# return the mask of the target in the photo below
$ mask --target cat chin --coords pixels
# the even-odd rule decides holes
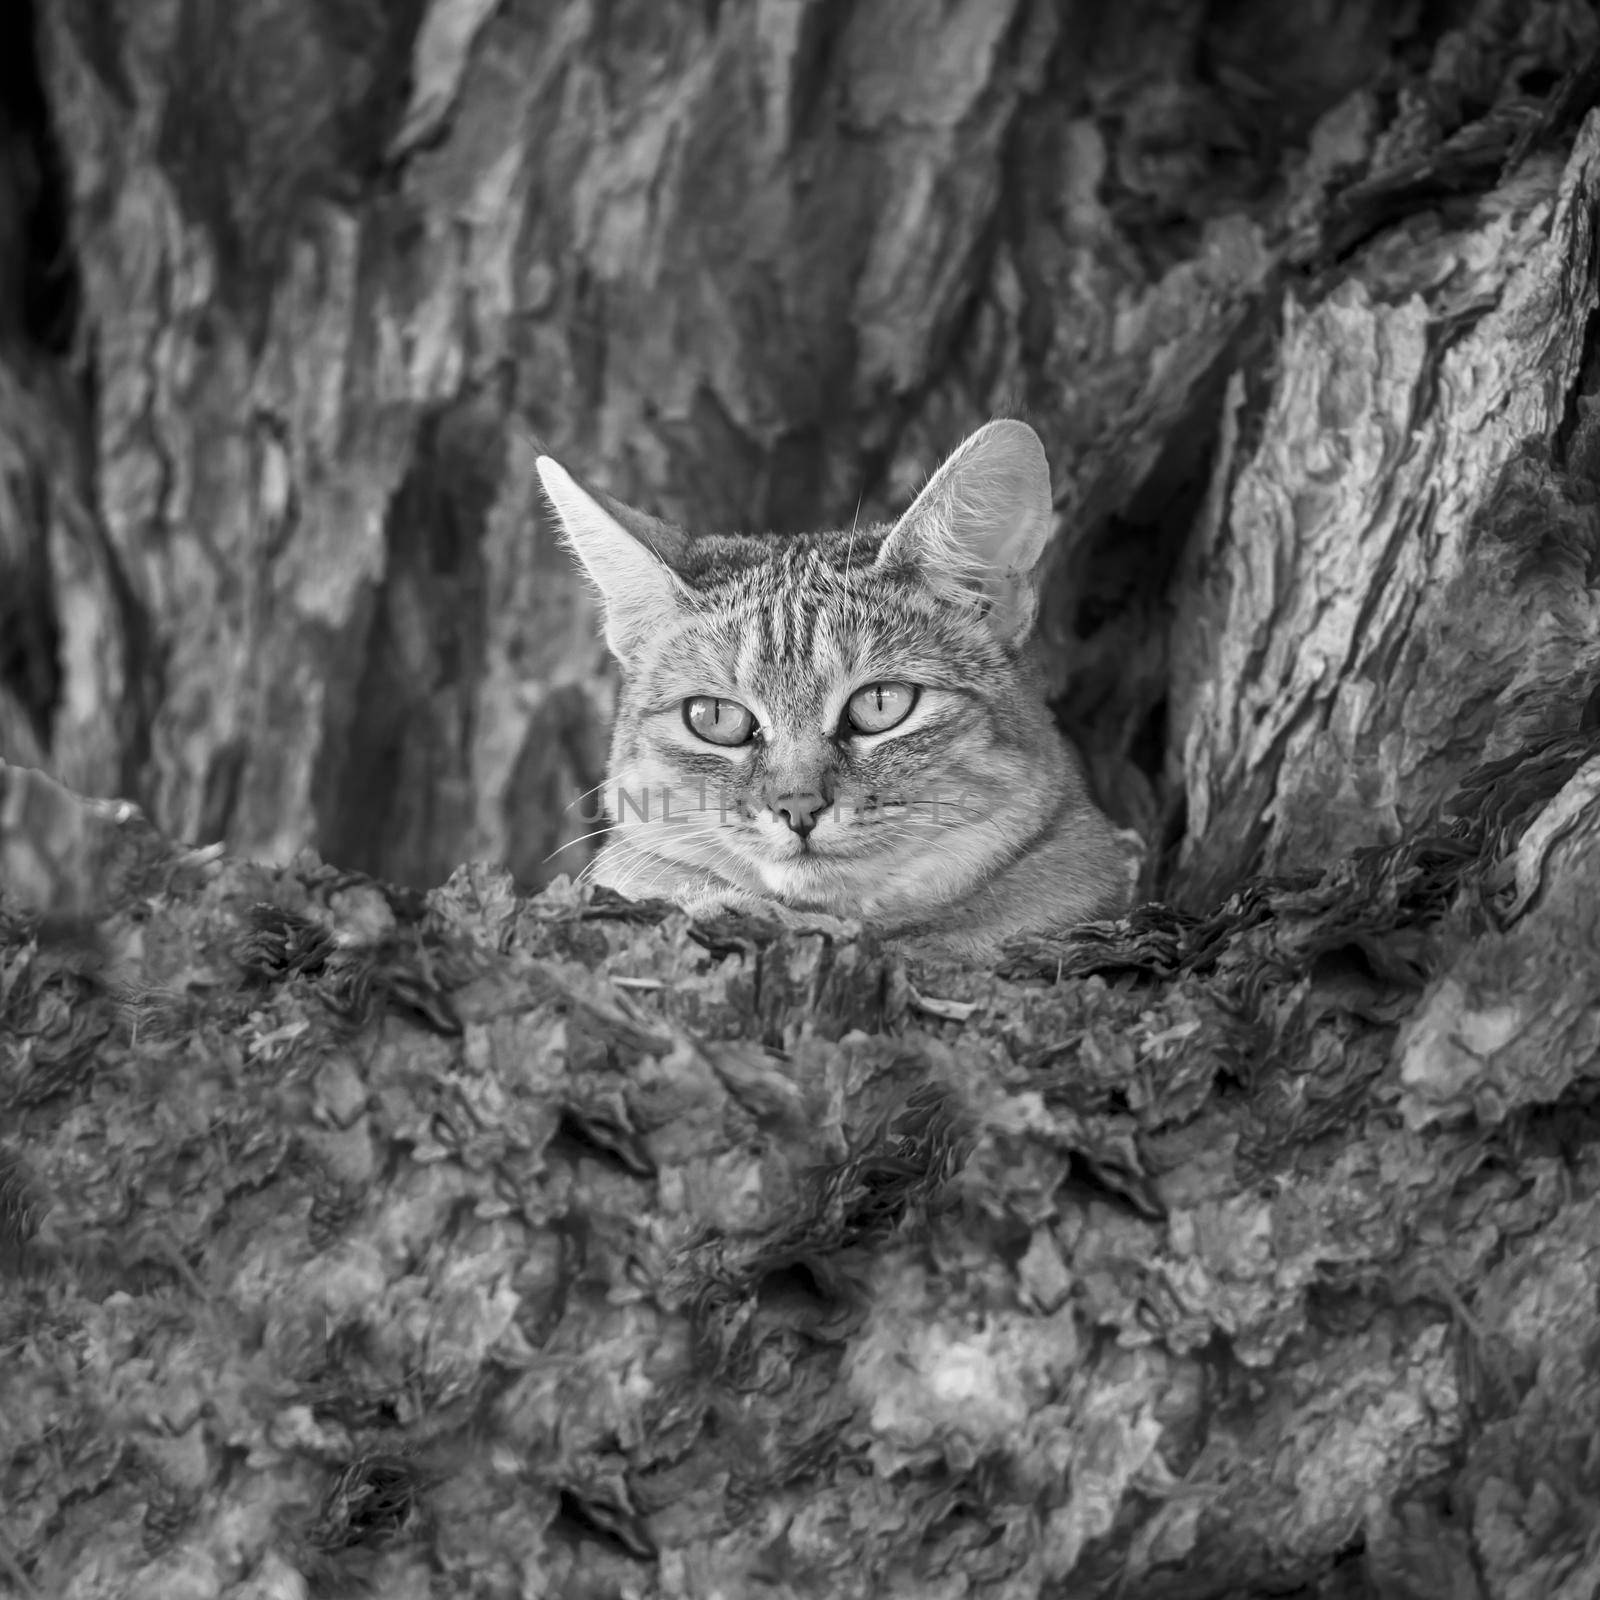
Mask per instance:
[[[925,874],[913,874],[913,887],[899,881],[900,874],[886,870],[880,862],[863,862],[860,858],[834,857],[810,853],[785,860],[752,862],[755,888],[795,910],[821,911],[840,916],[887,915],[891,920],[920,905],[926,894]]]
[[[763,889],[768,893],[790,904],[826,906],[837,898],[836,875],[828,862],[814,855],[801,855],[785,860],[755,863],[755,869]]]

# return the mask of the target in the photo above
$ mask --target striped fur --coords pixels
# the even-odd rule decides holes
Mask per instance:
[[[1018,421],[983,428],[948,461],[897,525],[794,536],[685,536],[584,489],[547,457],[540,474],[572,545],[599,587],[623,679],[605,792],[612,828],[592,870],[595,880],[637,897],[672,896],[694,909],[753,903],[867,921],[926,952],[988,960],[1006,937],[1122,910],[1132,885],[1129,852],[1087,796],[1077,758],[1053,727],[1027,641],[1035,603],[1031,573],[1052,525],[1048,473],[1037,437]],[[842,719],[852,692],[884,681],[918,685],[920,698],[906,722],[881,734],[852,734]],[[760,734],[736,749],[702,742],[684,721],[684,701],[703,694],[737,702],[754,712]],[[774,797],[808,790],[829,801],[809,838],[799,838],[769,805]]]

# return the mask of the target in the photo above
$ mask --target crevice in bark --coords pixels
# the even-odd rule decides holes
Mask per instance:
[[[60,631],[44,554],[37,541],[25,534],[19,549],[0,546],[0,692],[10,696],[24,714],[41,750],[50,749],[52,720],[61,694]],[[32,480],[12,485],[12,492],[38,502],[42,500],[42,485]],[[41,528],[46,514],[41,503],[30,525]]]
[[[419,425],[409,470],[389,505],[386,573],[373,595],[368,626],[345,630],[363,641],[348,673],[330,674],[329,683],[350,682],[353,692],[330,704],[320,748],[316,787],[319,849],[329,858],[410,886],[427,886],[444,878],[453,863],[440,857],[460,837],[457,819],[439,813],[465,785],[465,750],[470,741],[471,687],[482,675],[485,576],[481,548],[482,529],[496,490],[497,470],[474,418],[461,409],[430,412]]]
[[[238,804],[248,761],[248,748],[242,738],[234,738],[223,743],[211,754],[203,785],[198,838],[203,841],[225,838]]]
[[[80,302],[80,285],[68,235],[65,177],[39,69],[36,14],[33,0],[19,0],[0,14],[0,360],[12,353],[25,386],[28,370],[39,357],[54,360],[72,349]],[[50,750],[53,723],[62,691],[61,634],[45,539],[50,522],[50,486],[40,466],[24,457],[18,460],[5,496],[20,514],[17,526],[0,529],[0,694],[17,709],[39,751]]]
[[[0,250],[11,259],[0,258],[0,337],[5,334],[7,321],[20,310],[20,333],[31,345],[50,356],[62,356],[72,349],[81,296],[76,262],[71,252],[65,174],[39,70],[36,0],[16,0],[0,14],[0,223]]]
[[[1059,724],[1084,753],[1098,791],[1120,821],[1160,833],[1183,789],[1181,774],[1168,771],[1168,717],[1173,615],[1169,596],[1210,484],[1220,424],[1222,391],[1239,353],[1232,345],[1210,375],[1197,385],[1183,415],[1168,431],[1155,465],[1118,510],[1081,538],[1047,586],[1045,602],[1069,608],[1067,626],[1076,640],[1074,670],[1051,704]],[[1125,791],[1130,783],[1149,796],[1141,805]]]
[[[816,138],[822,114],[836,93],[830,94],[838,80],[830,72],[834,51],[849,21],[852,0],[816,0],[802,13],[790,68],[789,124],[785,134],[791,147]]]
[[[1600,314],[1592,313],[1587,320],[1575,377],[1567,393],[1565,406],[1553,440],[1554,461],[1580,482],[1586,481],[1596,491],[1600,491]],[[1600,260],[1600,230],[1595,230],[1590,239],[1591,259]]]

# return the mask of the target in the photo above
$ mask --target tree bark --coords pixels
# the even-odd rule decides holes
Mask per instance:
[[[26,1595],[532,1594],[1586,1596],[1598,1589],[1594,1067],[1600,1040],[1600,539],[1596,220],[1600,213],[1600,22],[1580,1],[1328,5],[760,0],[757,4],[32,0],[1,28],[0,231],[0,761],[0,1583]],[[1119,924],[1013,950],[1001,974],[902,968],[871,943],[684,920],[546,884],[584,858],[571,801],[600,780],[611,684],[589,601],[536,501],[533,439],[622,497],[695,527],[797,527],[891,513],[966,429],[1002,410],[1035,422],[1055,463],[1060,514],[1041,622],[1057,703],[1111,809],[1152,841],[1151,904]],[[167,842],[223,840],[221,860]]]
[[[1600,748],[1572,734],[1476,774],[1439,834],[1360,854],[1315,881],[1258,880],[1203,922],[1160,907],[1013,955],[1008,975],[899,967],[862,939],[718,923],[567,890],[519,900],[506,874],[464,871],[429,899],[311,863],[284,872],[169,847],[131,807],[87,806],[37,773],[0,769],[0,860],[10,892],[0,935],[8,1138],[0,1147],[5,1506],[0,1561],[21,1595],[258,1597],[306,1594],[1002,1596],[1573,1596],[1600,1584],[1592,1442],[1600,1417],[1594,1062],[1600,1058]]]

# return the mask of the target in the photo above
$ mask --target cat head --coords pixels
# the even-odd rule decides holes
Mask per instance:
[[[606,798],[614,823],[610,849],[630,854],[641,871],[620,877],[636,893],[670,893],[694,874],[839,915],[893,915],[958,898],[1058,804],[1066,758],[1024,653],[1037,605],[1033,573],[1053,526],[1052,490],[1043,445],[1029,426],[1009,419],[986,425],[961,444],[895,524],[795,536],[690,536],[583,487],[548,456],[537,467],[568,541],[601,595],[607,640],[623,671]]]

